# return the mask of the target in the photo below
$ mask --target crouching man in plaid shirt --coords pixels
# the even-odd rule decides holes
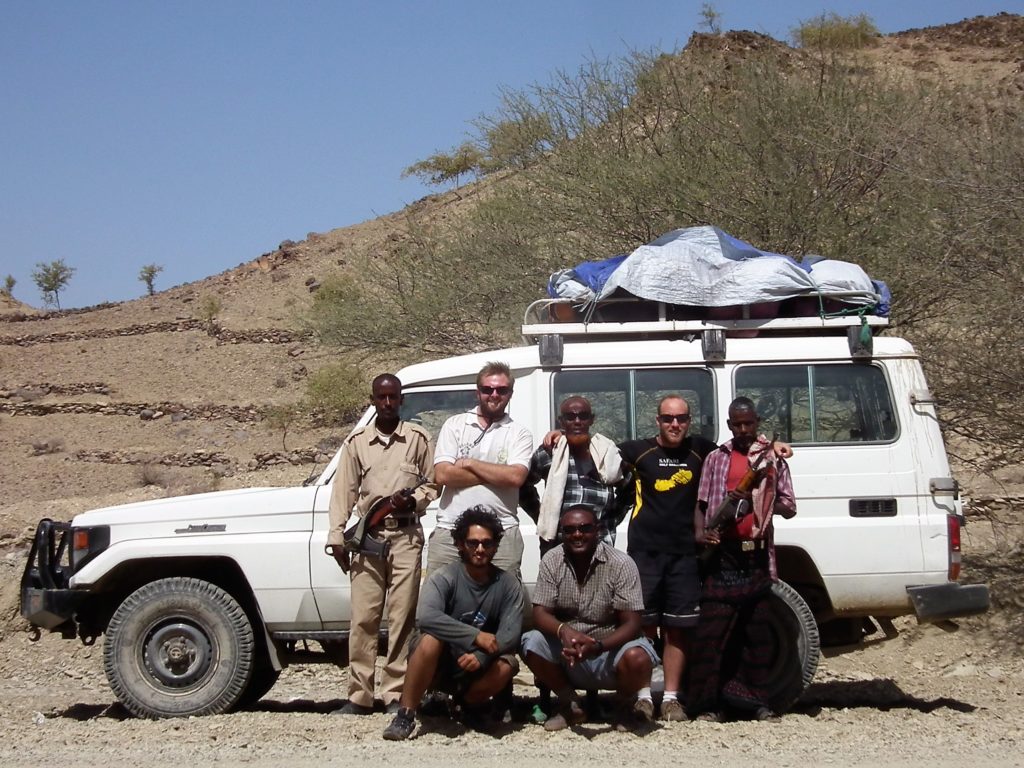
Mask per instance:
[[[573,507],[561,517],[562,544],[549,551],[542,560],[533,594],[533,630],[523,635],[521,654],[537,680],[557,693],[560,711],[544,723],[545,730],[554,731],[584,722],[588,718],[575,692],[579,689],[616,689],[622,698],[617,725],[623,728],[653,719],[654,710],[650,689],[651,673],[659,658],[649,640],[642,635],[640,613],[644,605],[638,570],[631,558],[600,540],[596,514],[588,507]]]

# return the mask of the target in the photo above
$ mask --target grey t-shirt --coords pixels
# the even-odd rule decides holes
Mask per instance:
[[[523,593],[521,584],[514,575],[494,567],[492,580],[482,585],[469,577],[463,563],[459,561],[445,566],[434,573],[422,587],[417,610],[416,624],[421,633],[429,634],[448,644],[456,656],[472,651],[483,664],[491,657],[472,643],[481,631],[495,634],[499,648],[497,655],[514,653],[518,647],[521,635],[523,612]]]

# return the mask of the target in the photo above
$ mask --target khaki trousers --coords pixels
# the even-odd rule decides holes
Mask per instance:
[[[387,559],[358,555],[353,556],[350,572],[351,596],[351,622],[349,642],[349,699],[355,704],[370,707],[374,704],[374,682],[379,630],[386,603],[388,614],[388,641],[387,654],[381,676],[380,693],[385,705],[399,701],[407,666],[409,641],[414,625],[421,575],[421,563],[424,535],[420,524],[382,531],[376,535],[391,543]]]

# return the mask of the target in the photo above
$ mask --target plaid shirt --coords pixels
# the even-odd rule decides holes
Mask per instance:
[[[603,640],[612,634],[618,626],[617,611],[643,611],[644,603],[637,566],[629,556],[603,542],[599,542],[581,586],[562,546],[556,547],[543,557],[532,594],[533,603],[550,610],[558,620],[598,640]]]
[[[732,439],[723,444],[707,456],[704,462],[697,500],[707,503],[705,519],[716,511],[727,495],[727,482],[732,450]],[[783,505],[795,510],[795,498],[791,475],[788,466],[784,460],[778,459],[775,464],[776,476],[775,503]]]
[[[577,506],[585,506],[593,509],[600,523],[611,523],[610,528],[614,530],[616,487],[602,484],[598,479],[587,476],[580,478],[573,455],[568,453],[568,470],[562,502],[562,512]],[[540,446],[531,458],[530,474],[526,483],[534,485],[541,480],[547,480],[552,462],[552,454]]]

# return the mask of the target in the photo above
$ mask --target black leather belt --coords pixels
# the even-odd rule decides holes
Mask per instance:
[[[374,527],[379,529],[392,530],[413,525],[418,522],[418,517],[414,514],[408,514],[410,515],[392,516],[386,517],[380,524]]]
[[[759,551],[767,549],[769,543],[764,539],[757,540],[735,539],[731,539],[725,538],[721,540],[721,546],[726,548],[733,552],[740,552],[747,553]]]

